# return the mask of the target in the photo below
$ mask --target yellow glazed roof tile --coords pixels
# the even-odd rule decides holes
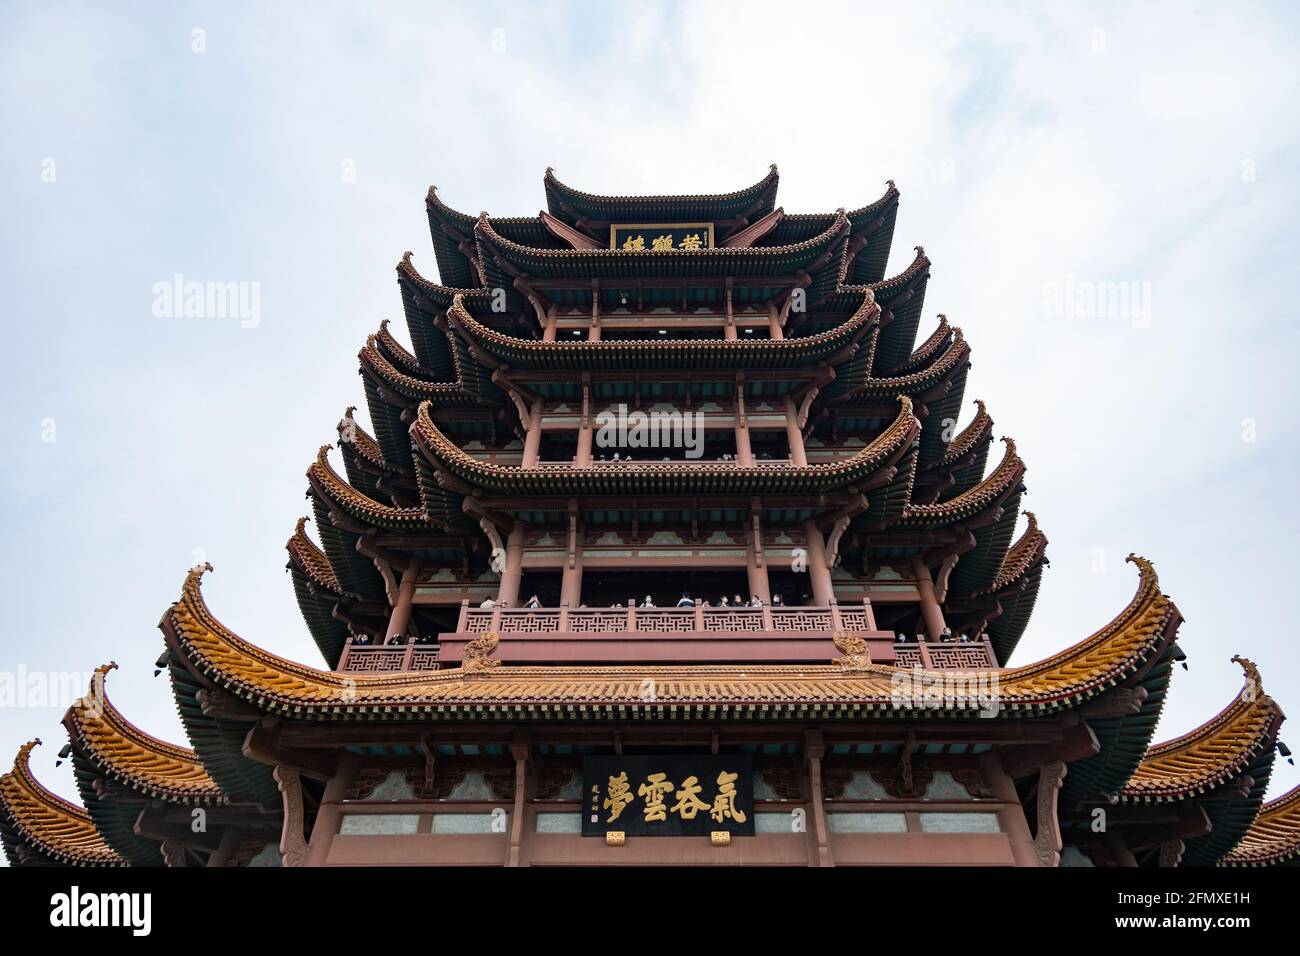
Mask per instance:
[[[102,839],[85,810],[49,791],[36,780],[30,771],[29,758],[31,750],[41,742],[38,738],[20,747],[12,770],[0,777],[0,811],[20,837],[38,851],[60,863],[85,866],[111,866],[124,865],[124,861]]]
[[[281,658],[242,639],[219,622],[204,603],[200,586],[206,565],[188,573],[181,597],[162,619],[170,646],[202,677],[263,708],[283,713],[319,712],[344,717],[417,712],[433,714],[477,708],[556,710],[570,706],[643,709],[726,708],[735,714],[750,707],[770,706],[785,711],[819,705],[887,716],[913,714],[952,706],[900,688],[899,677],[910,672],[878,663],[849,668],[834,660],[822,665],[760,665],[496,667],[490,656],[494,635],[488,636],[479,656],[469,665],[435,672],[374,675],[322,671]],[[1155,571],[1145,559],[1133,558],[1141,571],[1137,595],[1117,618],[1081,643],[1039,663],[1011,669],[974,672],[989,688],[989,699],[970,702],[972,712],[991,698],[1001,713],[1053,710],[1095,695],[1120,682],[1171,640],[1179,618],[1169,598],[1160,592]],[[654,681],[655,699],[648,704],[643,697],[646,681]],[[951,679],[951,670],[933,676]]]
[[[211,779],[193,751],[155,738],[131,724],[108,700],[104,684],[107,673],[117,667],[116,662],[96,668],[87,693],[69,709],[65,722],[74,741],[104,773],[121,782],[151,796],[187,803],[224,803],[227,799],[218,785]]]
[[[1151,747],[1122,791],[1120,798],[1131,801],[1174,800],[1210,789],[1238,774],[1276,731],[1283,718],[1282,710],[1263,690],[1258,670],[1250,660],[1234,656],[1245,672],[1245,684],[1232,703],[1213,719],[1183,736]]]
[[[325,554],[307,535],[305,531],[306,517],[300,517],[293,535],[286,544],[286,548],[294,560],[311,579],[318,585],[337,594],[342,590],[335,574]]]
[[[1300,856],[1300,785],[1282,796],[1264,805],[1259,815],[1236,848],[1226,855],[1220,865],[1241,866],[1257,866],[1278,864]]]

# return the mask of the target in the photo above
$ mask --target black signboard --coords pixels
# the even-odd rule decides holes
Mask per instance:
[[[582,826],[583,836],[602,836],[611,831],[621,831],[628,835],[665,836],[706,836],[722,830],[735,835],[754,835],[752,761],[749,755],[667,755],[663,756],[585,756],[583,764],[584,803]]]
[[[610,227],[610,248],[626,251],[645,251],[698,250],[714,247],[714,229],[712,223],[648,223],[644,224],[615,224]]]

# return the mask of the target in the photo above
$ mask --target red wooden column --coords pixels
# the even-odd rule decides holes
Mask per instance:
[[[1008,836],[1016,866],[1038,866],[1034,843],[1022,806],[1013,781],[1003,768],[1000,757],[995,750],[980,755],[979,762],[987,785],[1002,805],[997,814],[1001,830]]]
[[[813,592],[813,604],[821,606],[828,606],[832,604],[834,596],[830,573],[826,563],[824,539],[821,531],[814,520],[810,519],[803,524],[805,540],[807,567]]]
[[[334,776],[327,782],[312,829],[312,833],[307,849],[306,866],[318,867],[325,865],[333,838],[338,832],[342,816],[339,805],[346,796],[355,774],[357,761],[353,755],[345,755],[340,760]]]
[[[750,595],[759,597],[765,607],[770,606],[771,597],[767,566],[763,546],[763,535],[760,518],[761,508],[761,501],[754,498],[751,502],[751,518],[750,525],[746,532],[746,565]]]
[[[589,341],[599,341],[601,337],[600,294],[600,279],[592,279],[592,308],[591,319],[587,337]]]
[[[543,403],[542,399],[538,396],[531,405],[522,459],[521,467],[530,469],[538,467]]]
[[[812,853],[811,866],[834,866],[829,843],[828,828],[825,811],[821,764],[825,749],[822,733],[814,729],[805,732],[805,753],[806,791],[809,797],[808,818],[808,829]]]
[[[413,559],[402,575],[396,602],[391,613],[385,634],[387,638],[401,638],[405,633],[410,621],[414,594],[420,570],[420,562]]]
[[[770,605],[771,599],[766,564],[759,561],[756,552],[755,542],[751,539],[747,543],[747,570],[750,595],[759,597],[765,606]]]
[[[796,467],[806,467],[808,463],[802,433],[798,421],[798,411],[792,399],[786,395],[784,401],[786,416],[786,431],[792,465]]]
[[[516,728],[510,749],[515,762],[515,792],[511,815],[506,866],[515,867],[527,864],[524,854],[524,847],[528,831],[526,816],[532,781],[529,774],[529,731],[525,728]]]
[[[916,555],[911,559],[920,598],[920,609],[925,625],[927,637],[932,641],[938,641],[945,626],[942,610],[937,599],[930,573],[920,556]]]
[[[567,562],[562,570],[561,589],[561,602],[573,610],[581,605],[581,591],[583,570],[581,546],[574,554],[572,567]]]
[[[582,468],[591,467],[593,459],[592,455],[593,435],[591,416],[590,373],[583,372],[583,393],[580,423],[577,439],[577,449],[575,459],[575,466]]]
[[[519,607],[519,590],[521,581],[525,523],[516,521],[507,539],[505,567],[502,571],[497,598],[498,605],[503,603],[510,607]]]
[[[726,278],[725,295],[725,313],[724,340],[734,340],[738,338],[734,315],[733,300],[733,280],[730,276]]]
[[[784,334],[781,314],[774,304],[769,303],[769,335],[772,340],[780,340],[784,339]]]
[[[754,467],[755,461],[751,446],[744,400],[744,372],[737,372],[735,380],[735,432],[736,454],[737,463],[742,467]]]

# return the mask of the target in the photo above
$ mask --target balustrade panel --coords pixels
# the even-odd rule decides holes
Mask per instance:
[[[404,661],[406,648],[400,645],[370,646],[353,646],[347,662],[347,671],[358,673],[391,673],[400,672]]]
[[[775,607],[771,609],[774,628],[779,631],[824,631],[832,629],[833,621],[830,609]]]
[[[704,627],[706,631],[741,631],[750,632],[763,630],[762,608],[711,608],[704,610]]]
[[[441,669],[438,660],[438,651],[436,647],[425,647],[414,651],[411,666],[411,671],[428,671]]]
[[[628,619],[626,610],[613,609],[607,610],[578,609],[569,611],[568,620],[569,631],[576,633],[600,633],[626,631]]]
[[[863,634],[878,643],[889,636],[872,630],[866,607],[619,608],[464,609],[460,630],[442,636],[442,646],[349,645],[340,669],[348,672],[377,674],[434,670],[460,660],[460,649],[474,637],[492,629],[498,630],[503,647],[513,640],[521,660],[546,660],[551,648],[569,647],[559,652],[558,660],[583,660],[584,644],[600,659],[636,659],[636,646],[642,642],[658,660],[693,660],[696,647],[710,648],[722,660],[764,660],[764,650],[814,662],[831,662],[837,653],[830,645],[831,633],[837,628]],[[945,670],[985,670],[999,667],[987,640],[969,643],[893,644],[872,654],[878,662]],[[597,639],[616,635],[614,643]],[[827,644],[812,650],[817,641]]]
[[[846,610],[841,607],[840,616],[843,629],[850,631],[867,631],[872,630],[866,614],[865,610]]]
[[[498,633],[537,633],[558,631],[559,625],[558,612],[554,609],[502,609]]]
[[[636,609],[636,630],[640,632],[659,633],[693,631],[695,626],[694,609]]]
[[[931,660],[932,667],[940,669],[986,669],[992,666],[985,646],[981,643],[957,643],[953,644],[932,644],[927,647]]]

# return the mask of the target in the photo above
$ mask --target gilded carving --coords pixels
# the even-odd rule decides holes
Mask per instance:
[[[489,656],[499,644],[499,637],[496,631],[488,631],[466,644],[461,665],[461,669],[466,672],[479,672],[486,671],[499,666],[500,661]]]
[[[843,671],[851,673],[866,670],[871,662],[867,640],[859,635],[843,631],[836,631],[833,636],[834,646],[844,655],[835,660]]]

